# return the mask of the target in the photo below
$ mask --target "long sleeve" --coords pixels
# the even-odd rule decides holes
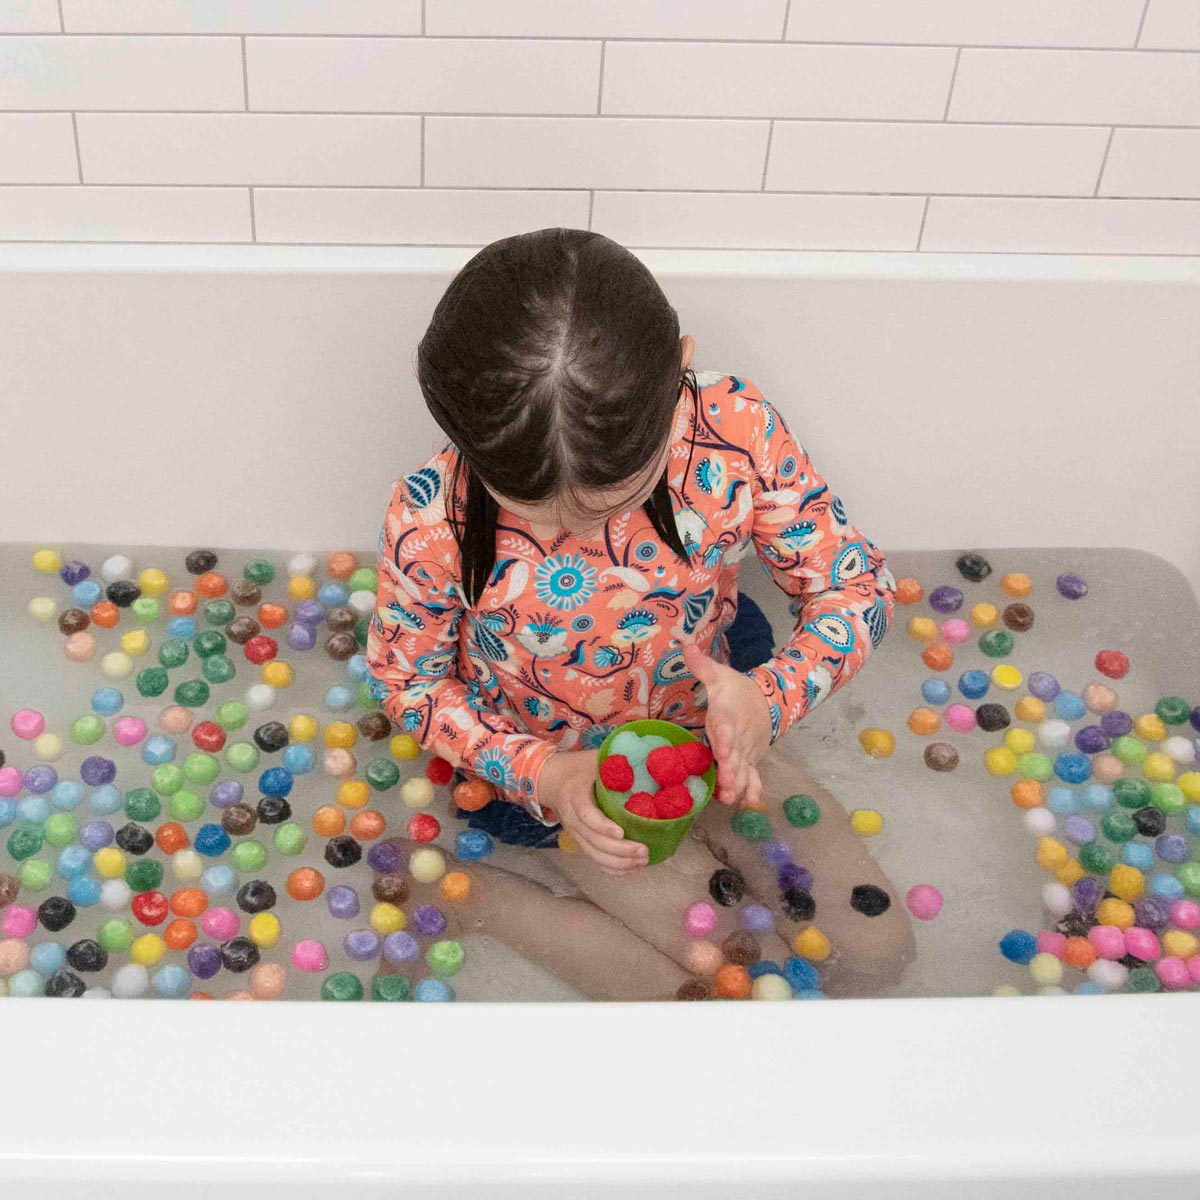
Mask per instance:
[[[552,743],[534,736],[502,712],[477,682],[467,684],[456,671],[460,623],[469,617],[456,571],[453,534],[445,520],[409,505],[403,482],[397,482],[379,540],[377,597],[367,643],[367,661],[386,712],[397,725],[417,738],[424,748],[491,781],[507,799],[520,804],[544,824],[554,822],[537,801],[537,781],[541,766],[554,749]]]
[[[891,625],[895,582],[879,549],[847,520],[844,508],[772,405],[762,400],[763,420],[753,451],[754,471],[753,538],[757,552],[776,584],[792,597],[789,607],[797,622],[790,640],[768,662],[750,671],[770,703],[773,741],[853,676]]]

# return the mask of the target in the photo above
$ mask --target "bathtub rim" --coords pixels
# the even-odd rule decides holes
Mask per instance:
[[[542,1183],[572,1184],[571,1197],[659,1194],[663,1184],[687,1181],[694,1200],[726,1197],[732,1183],[745,1198],[774,1197],[802,1182],[812,1198],[921,1181],[929,1187],[995,1186],[970,1195],[1004,1195],[1015,1183],[1025,1195],[1085,1195],[1099,1180],[1161,1178],[1155,1197],[1194,1195],[1200,1176],[1200,1145],[1183,1095],[1200,1067],[1200,1043],[1193,1037],[1200,995],[829,1000],[804,1004],[519,1004],[410,1005],[390,1019],[388,1006],[360,1005],[353,1012],[370,1035],[397,1018],[408,1037],[396,1052],[433,1071],[426,1079],[404,1061],[400,1082],[379,1073],[379,1057],[364,1052],[314,1071],[295,1059],[296,1038],[344,1037],[347,1014],[323,1002],[188,1005],[185,1015],[166,1002],[97,1000],[78,1005],[20,1007],[22,1037],[9,1049],[10,1065],[26,1087],[0,1098],[0,1181],[114,1185],[170,1177],[177,1195],[199,1195],[220,1182],[225,1195],[240,1196],[268,1184],[295,1186],[290,1195],[319,1194],[333,1182],[359,1181],[370,1198],[407,1183],[437,1197],[467,1188],[486,1200]],[[607,1131],[614,1104],[624,1104],[636,1122],[651,1111],[656,1088],[629,1090],[630,1074],[604,1041],[588,1039],[601,1012],[610,1027],[638,1016],[641,1038],[673,1040],[698,1031],[737,1036],[750,1052],[719,1067],[733,1104],[711,1102],[712,1061],[676,1060],[670,1094],[676,1102],[648,1140],[615,1155]],[[544,1045],[547,1015],[593,1085],[575,1105],[548,1102],[529,1068],[528,1047]],[[118,1031],[136,1011],[138,1033],[158,1055],[156,1074],[71,1070],[102,1030]],[[1134,1111],[1113,1076],[1117,1055],[1063,1054],[1072,1046],[1091,1046],[1121,1028],[1120,1061],[1156,1064],[1160,1086],[1137,1089]],[[86,1121],[87,1140],[70,1152],[43,1133],[46,1104]],[[210,1124],[196,1118],[195,1097],[208,1089],[223,1098],[222,1130],[251,1132],[216,1147],[204,1144]],[[475,1048],[498,1016],[511,1036],[492,1045],[482,1065]],[[317,1108],[291,1112],[270,1098],[315,1092]],[[459,1070],[486,1065],[481,1087],[463,1089]],[[143,1140],[130,1144],[130,1112],[144,1114]],[[245,1045],[253,1045],[259,1076],[245,1081]],[[873,1084],[871,1114],[855,1108],[866,1080]],[[987,1069],[963,1073],[971,1050]]]

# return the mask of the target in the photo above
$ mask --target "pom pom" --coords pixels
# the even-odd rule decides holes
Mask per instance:
[[[409,820],[407,829],[408,837],[415,841],[423,843],[432,842],[440,835],[441,829],[438,819],[430,813],[415,813]]]
[[[654,798],[645,792],[637,792],[625,804],[625,809],[632,814],[645,818],[652,819],[657,819],[657,811]]]
[[[691,795],[682,783],[674,783],[661,788],[653,797],[657,818],[665,820],[676,819],[685,815],[691,811],[693,804]]]
[[[667,746],[654,749],[647,756],[646,765],[651,777],[662,787],[683,783],[689,773],[677,747]]]
[[[703,774],[713,762],[713,754],[711,748],[703,742],[684,742],[676,748],[679,755],[689,776],[698,776]]]
[[[599,771],[600,780],[607,789],[614,792],[625,792],[630,790],[634,783],[634,771],[627,758],[622,755],[610,755],[600,764]]]
[[[453,773],[453,768],[450,762],[442,757],[431,757],[426,767],[426,776],[432,784],[444,786],[449,783]]]

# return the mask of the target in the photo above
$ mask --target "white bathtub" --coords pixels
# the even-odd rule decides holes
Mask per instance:
[[[854,1001],[801,1005],[539,1006],[333,1005],[6,1004],[0,1007],[0,1196],[190,1195],[523,1196],[787,1197],[1125,1196],[1193,1197],[1200,1182],[1200,1147],[1188,1101],[1200,1072],[1200,997]],[[664,252],[645,254],[696,340],[698,365],[748,375],[774,400],[882,546],[1139,546],[1171,561],[1200,592],[1200,259]],[[0,253],[0,539],[247,545],[267,527],[277,548],[372,544],[390,477],[437,442],[414,383],[409,358],[438,294],[470,251],[66,246],[12,246]],[[201,469],[231,496],[212,511],[196,482]]]

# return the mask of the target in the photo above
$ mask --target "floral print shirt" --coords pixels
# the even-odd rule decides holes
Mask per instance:
[[[685,389],[676,408],[667,472],[676,524],[690,561],[684,562],[660,539],[643,509],[621,512],[589,538],[529,522],[500,508],[494,572],[477,605],[466,603],[457,543],[446,513],[446,492],[456,452],[450,447],[395,483],[379,540],[378,595],[367,646],[368,663],[388,715],[427,749],[487,779],[546,824],[556,819],[536,796],[539,769],[554,749],[596,748],[614,725],[651,716],[703,731],[704,689],[685,667],[681,646],[690,641],[727,662],[725,631],[735,615],[739,562],[753,552],[788,595],[797,621],[792,637],[767,663],[748,672],[765,694],[774,740],[856,672],[890,625],[895,583],[880,551],[856,527],[780,416],[749,379],[716,372],[697,372],[700,403]]]

